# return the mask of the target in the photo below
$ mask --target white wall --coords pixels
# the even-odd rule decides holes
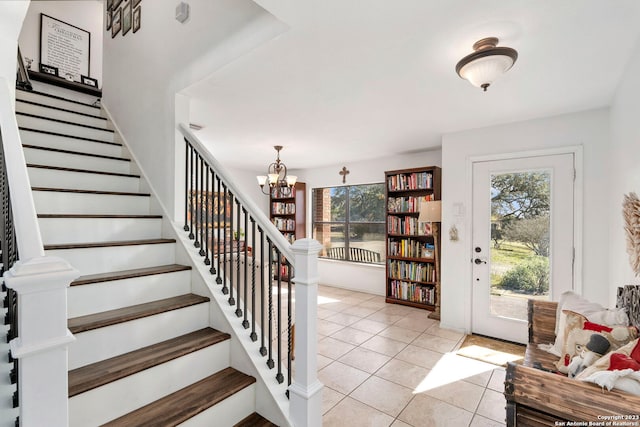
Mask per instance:
[[[54,1],[34,1],[30,2],[29,10],[25,18],[23,28],[20,34],[19,43],[23,57],[33,59],[31,69],[37,71],[40,60],[40,17],[42,13],[90,32],[90,77],[98,79],[100,87],[102,83],[103,40],[104,30],[103,25],[104,3],[98,0]]]
[[[607,203],[610,214],[610,242],[608,260],[610,267],[609,281],[610,295],[610,302],[614,302],[615,288],[627,284],[640,284],[640,279],[634,276],[629,263],[629,258],[626,252],[626,239],[624,231],[621,210],[623,195],[633,191],[640,196],[640,126],[638,120],[640,116],[640,82],[637,77],[640,72],[640,44],[638,44],[621,80],[611,107],[611,124],[612,134],[610,150],[611,154],[610,164],[611,182]]]
[[[606,243],[609,237],[608,223],[609,213],[606,202],[609,191],[609,175],[608,164],[610,137],[608,109],[601,109],[450,134],[443,137],[442,163],[443,167],[443,236],[447,235],[450,225],[456,222],[460,233],[460,240],[454,243],[443,237],[442,246],[442,326],[469,331],[470,323],[472,243],[470,239],[472,205],[468,205],[471,199],[470,158],[476,156],[581,145],[583,149],[583,171],[584,175],[583,204],[579,213],[583,215],[582,294],[592,301],[607,301],[610,288],[608,284],[609,271],[606,256]],[[454,203],[462,203],[466,213],[463,218],[455,218],[452,211]]]
[[[175,176],[180,177],[184,150],[181,138],[176,138],[175,128],[176,112],[176,93],[209,75],[220,67],[286,29],[284,25],[250,0],[189,0],[191,16],[183,25],[174,18],[177,2],[172,0],[155,0],[142,3],[141,28],[137,33],[104,38],[103,101],[133,151],[161,202],[173,217],[180,217],[180,203],[175,203],[174,198],[184,186]]]
[[[20,29],[29,5],[29,1],[6,1],[0,3],[0,77],[6,78],[12,98],[15,98],[15,84],[17,64],[17,42]]]

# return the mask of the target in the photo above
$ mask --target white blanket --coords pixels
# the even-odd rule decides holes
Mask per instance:
[[[631,369],[626,369],[622,370],[615,370],[611,371],[605,370],[595,372],[588,376],[580,378],[580,380],[597,384],[608,390],[617,389],[636,395],[640,395],[640,371],[635,371]]]

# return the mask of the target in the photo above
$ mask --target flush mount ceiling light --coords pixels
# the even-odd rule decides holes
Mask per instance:
[[[462,78],[468,80],[472,85],[482,88],[485,92],[491,83],[501,75],[505,73],[513,66],[517,59],[518,55],[517,50],[507,47],[497,47],[499,39],[495,37],[488,37],[477,41],[473,46],[474,52],[466,56],[457,63],[456,68],[457,74]]]
[[[258,183],[263,193],[269,195],[269,191],[265,192],[265,185],[269,185],[269,190],[276,188],[278,188],[281,196],[286,196],[291,193],[291,189],[295,184],[297,180],[297,177],[292,175],[287,175],[287,167],[280,159],[279,155],[280,151],[283,147],[281,146],[274,146],[274,148],[277,152],[277,156],[276,161],[272,163],[268,166],[267,175],[265,176],[257,176]]]

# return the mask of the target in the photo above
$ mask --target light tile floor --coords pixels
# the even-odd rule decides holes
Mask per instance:
[[[456,355],[455,351],[460,345],[465,335],[439,327],[439,322],[428,318],[428,311],[386,303],[383,297],[320,285],[319,289],[318,324],[318,377],[325,386],[323,390],[323,426],[331,426],[456,427],[492,427],[505,425],[505,400],[503,394],[504,368]]]

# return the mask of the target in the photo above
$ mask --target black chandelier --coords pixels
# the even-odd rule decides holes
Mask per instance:
[[[263,193],[269,195],[272,189],[277,188],[281,196],[282,195],[287,195],[291,194],[291,189],[295,184],[297,180],[297,176],[287,175],[287,167],[280,159],[280,152],[283,147],[281,146],[274,146],[274,148],[277,152],[277,156],[276,161],[272,163],[268,166],[267,175],[257,176],[258,183]],[[265,191],[265,187],[268,183],[267,191]]]

